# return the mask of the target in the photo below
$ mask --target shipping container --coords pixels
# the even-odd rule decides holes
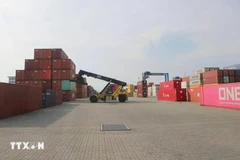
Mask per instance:
[[[181,87],[182,89],[186,89],[190,87],[188,86],[190,86],[189,81],[184,81],[182,82],[181,83]]]
[[[201,85],[203,81],[202,79],[197,79],[199,80],[190,80],[189,84],[190,86]]]
[[[61,90],[62,89],[61,80],[52,80],[52,90]]]
[[[33,70],[25,70],[24,73],[24,80],[33,80]]]
[[[42,81],[32,81],[31,84],[32,86],[42,88]]]
[[[24,80],[24,72],[26,71],[22,70],[16,70],[16,81],[19,81]]]
[[[42,73],[42,79],[45,80],[51,80],[52,79],[51,74],[51,70],[43,70]]]
[[[34,60],[34,70],[40,70],[41,69],[41,65],[42,63],[41,62],[43,61],[39,60]]]
[[[25,70],[34,70],[34,60],[30,59],[26,59],[25,62]]]
[[[56,90],[56,103],[55,101],[56,105],[59,105],[63,103],[63,94],[61,90]]]
[[[42,54],[42,50],[40,49],[34,49],[34,59],[43,59]]]
[[[71,59],[62,59],[61,62],[61,68],[65,70],[70,70],[74,71],[74,74],[76,72],[75,65]]]
[[[51,65],[52,65],[51,62],[53,62],[49,59],[43,59],[45,60],[41,60],[40,64],[41,62],[41,69],[44,69],[42,70],[47,69],[51,69],[52,68]]]
[[[42,49],[42,58],[45,59],[52,59],[52,49]]]
[[[229,77],[234,77],[235,75],[235,70],[228,70],[228,73]]]
[[[76,83],[74,82],[70,82],[70,80],[62,80],[61,85],[63,91],[76,91]]]
[[[69,80],[74,78],[75,76],[75,72],[74,72],[71,70],[61,70],[61,79],[64,80]]]
[[[172,81],[162,82],[160,84],[160,89],[167,89],[165,88],[171,89],[176,88],[177,89],[181,89],[181,80],[170,80]]]
[[[200,97],[201,85],[198,85],[198,86],[191,88],[188,89],[188,95],[189,101],[194,102],[200,102]]]
[[[223,83],[229,83],[230,81],[229,76],[224,76],[223,79]]]
[[[54,63],[52,65],[52,69],[57,70],[61,70],[61,59],[54,59],[52,63]]]
[[[235,82],[240,82],[240,77],[235,77]]]
[[[223,81],[223,77],[208,77],[203,79],[203,84],[210,84],[221,83],[225,83]]]
[[[172,88],[174,89],[160,89],[158,92],[158,100],[174,101],[186,101],[186,89],[176,89]]]
[[[45,90],[51,90],[52,87],[50,86],[52,85],[51,82],[52,84],[51,80],[45,80],[43,81],[42,82],[42,89]]]
[[[53,49],[53,59],[68,59],[68,57],[65,52],[61,49]]]
[[[234,73],[235,77],[240,77],[240,70],[235,70]]]
[[[212,70],[214,71],[204,72],[203,75],[203,79],[214,77],[222,77],[223,75],[223,71],[221,70]]]
[[[0,119],[10,117],[35,110],[40,109],[42,104],[41,97],[42,92],[40,88],[18,85],[4,83],[0,83]]]
[[[17,86],[18,85],[22,85],[24,81],[16,81]]]
[[[204,67],[204,68],[196,70],[193,71],[193,74],[197,74],[211,71],[215,70],[219,70],[221,68],[217,67]]]
[[[187,77],[183,77],[182,79],[183,83],[185,81],[190,81],[190,77],[188,75]]]
[[[64,102],[68,101],[72,101],[76,100],[76,92],[74,91],[63,91],[63,100]]]
[[[32,86],[32,81],[23,81],[22,85],[27,86]]]
[[[60,80],[61,78],[61,72],[63,71],[59,70],[53,70],[52,73],[52,79],[56,80]]]
[[[203,73],[198,73],[200,74],[195,74],[191,76],[190,77],[190,81],[197,80],[202,80],[203,78]]]
[[[33,73],[33,80],[42,80],[43,74],[42,75],[42,70],[34,70]]]
[[[236,109],[240,109],[240,97],[239,99],[240,91],[240,83],[230,83],[228,84],[223,84],[208,86],[202,86],[201,89],[201,105],[204,106],[214,106],[219,107]]]
[[[44,90],[43,95],[42,93],[43,99],[43,103],[42,101],[43,107],[43,108],[50,107],[52,107],[56,105],[56,91],[52,90]]]

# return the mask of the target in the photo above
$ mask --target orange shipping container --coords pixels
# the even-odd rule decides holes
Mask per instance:
[[[183,77],[182,79],[183,83],[185,81],[190,81],[190,79],[188,75],[187,77]]]
[[[201,85],[197,86],[192,86],[188,89],[189,101],[194,102],[200,102],[200,97]]]

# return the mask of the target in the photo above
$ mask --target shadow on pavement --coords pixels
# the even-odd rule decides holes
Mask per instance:
[[[41,109],[36,111],[27,113],[4,119],[0,120],[0,128],[8,127],[46,127],[50,125],[70,112],[77,106],[80,104],[64,103],[64,104],[52,107],[46,108]]]

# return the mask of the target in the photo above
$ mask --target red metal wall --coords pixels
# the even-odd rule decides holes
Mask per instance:
[[[24,113],[33,111],[41,108],[42,106],[42,92],[41,88],[24,86],[20,85],[16,85],[10,84],[0,83],[0,119],[1,119],[17,115]]]

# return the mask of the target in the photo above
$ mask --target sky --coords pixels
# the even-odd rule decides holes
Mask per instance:
[[[50,0],[0,0],[0,67],[2,68],[0,76],[0,82],[7,82],[7,76],[15,75],[15,70],[24,69],[24,59],[33,59],[34,48],[62,48],[74,62],[77,67],[77,71],[81,69],[122,80],[130,84],[136,84],[142,77],[142,73],[146,71],[157,73],[169,73],[170,78],[177,76],[191,75],[193,70],[205,67],[222,67],[240,63],[240,0],[234,0],[153,0]],[[106,82],[88,77],[88,83],[98,90],[103,88]],[[164,77],[154,77],[150,76],[149,82],[159,83],[160,81],[164,81]]]

